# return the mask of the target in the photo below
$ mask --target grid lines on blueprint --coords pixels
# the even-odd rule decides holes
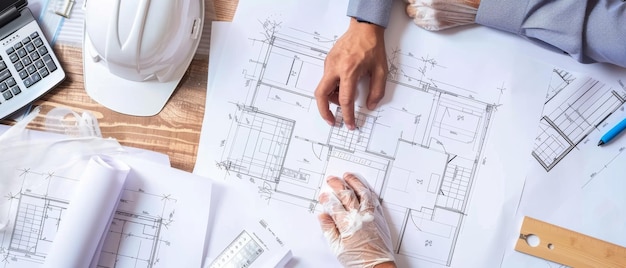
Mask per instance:
[[[248,41],[255,50],[245,64],[246,68],[241,72],[241,92],[226,102],[227,111],[219,118],[228,124],[228,129],[219,135],[219,156],[211,168],[226,179],[235,178],[252,183],[261,199],[271,205],[278,203],[285,204],[314,213],[320,209],[317,199],[325,183],[325,175],[347,166],[352,172],[362,175],[381,199],[391,228],[395,254],[439,265],[450,266],[468,208],[492,121],[499,105],[498,100],[480,100],[475,92],[429,77],[431,70],[445,68],[435,58],[399,49],[393,50],[389,56],[389,70],[387,88],[396,98],[373,111],[357,106],[355,115],[357,130],[349,131],[344,126],[341,108],[334,106],[335,124],[323,130],[316,122],[320,121],[314,95],[315,88],[323,71],[324,59],[336,37],[326,37],[318,33],[285,27],[273,20],[260,21],[264,30],[258,37],[250,37]],[[493,92],[501,92],[506,89],[493,87]]]
[[[8,195],[3,197],[8,201],[2,204],[7,209],[8,217],[14,225],[0,232],[0,252],[1,256],[0,267],[36,267],[42,264],[53,243],[58,227],[66,213],[69,203],[67,196],[71,196],[72,190],[78,185],[78,180],[50,172],[41,172],[28,168],[15,170],[14,181],[18,182]],[[170,242],[160,232],[173,223],[172,205],[176,203],[176,199],[166,195],[148,193],[140,189],[133,189],[127,188],[123,192],[118,208],[113,217],[99,259],[98,267],[153,267],[159,263],[159,253],[162,247],[169,247]],[[144,202],[155,202],[162,205],[156,207],[138,207],[137,201],[139,195]]]

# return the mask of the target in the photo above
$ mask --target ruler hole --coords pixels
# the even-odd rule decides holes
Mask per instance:
[[[550,243],[547,245],[548,249],[553,250],[554,249],[554,245],[551,243]]]
[[[540,239],[537,235],[531,234],[530,234],[526,236],[525,239],[528,245],[532,247],[537,247],[540,243]]]

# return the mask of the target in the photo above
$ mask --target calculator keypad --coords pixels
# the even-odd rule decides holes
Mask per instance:
[[[5,100],[9,100],[15,96],[21,93],[22,91],[11,74],[4,60],[0,56],[0,92]]]
[[[9,59],[14,66],[23,82],[25,87],[28,88],[40,81],[51,73],[58,69],[49,53],[43,41],[37,32],[33,32],[32,34],[14,45],[10,48],[6,50]],[[0,75],[0,81],[2,78]],[[5,94],[5,99],[7,99]]]
[[[39,25],[28,8],[24,8],[17,19],[17,23],[11,28],[14,32],[4,37],[0,43],[0,119],[3,119],[17,112],[42,96],[64,80],[66,75],[55,54],[43,33]]]

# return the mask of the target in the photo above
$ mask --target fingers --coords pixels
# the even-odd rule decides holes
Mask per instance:
[[[328,240],[331,244],[335,243],[336,241],[340,239],[340,234],[331,215],[330,215],[326,213],[321,213],[323,214],[318,215],[318,220],[320,224],[320,226],[324,234]]]
[[[414,18],[415,17],[417,12],[415,7],[411,4],[407,4],[406,8],[406,12],[407,14],[410,18]]]
[[[335,124],[335,118],[329,108],[329,101],[333,101],[332,97],[333,98],[338,98],[335,96],[331,96],[335,93],[337,86],[337,79],[324,75],[321,80],[316,89],[314,93],[320,115],[331,127]]]
[[[352,76],[345,80],[342,80],[339,86],[339,99],[338,99],[341,110],[344,123],[349,130],[354,130],[356,127],[355,123],[354,108],[354,103],[356,87],[358,76]]]
[[[408,16],[412,18],[416,25],[424,29],[431,31],[438,31],[453,27],[474,23],[480,0],[435,0],[431,1],[419,0],[414,0],[406,6],[406,12]]]
[[[354,175],[350,173],[344,173],[343,178],[347,185],[353,189],[356,193],[357,197],[361,197],[359,195],[368,190],[368,187],[358,178]]]
[[[376,197],[369,187],[364,183],[360,179],[354,175],[350,173],[344,173],[344,179],[348,186],[354,189],[355,194],[359,201],[359,210],[363,212],[373,212],[378,203]]]
[[[320,196],[320,203],[322,203],[326,209],[332,213],[333,217],[339,213],[345,213],[351,210],[357,210],[361,212],[373,212],[379,203],[375,195],[366,184],[353,174],[349,173],[345,173],[343,179],[341,179],[332,176],[327,178],[327,183],[333,191],[333,193],[322,193]],[[330,199],[336,199],[338,204],[330,204]]]
[[[350,82],[347,79],[346,82],[340,83],[339,88],[337,88],[337,80],[328,78],[324,76],[315,91],[315,97],[320,115],[330,126],[335,126],[336,119],[330,110],[329,103],[335,103],[341,107],[343,122],[349,130],[353,130],[356,128],[354,116],[354,102],[356,87],[356,81]]]
[[[380,69],[372,74],[370,82],[370,91],[367,100],[367,108],[370,110],[374,110],[380,101],[384,96],[387,77],[387,71],[383,69]]]
[[[341,202],[335,195],[334,193],[321,193],[319,197],[319,201],[323,206],[324,211],[334,217],[337,217],[337,215],[341,215],[347,211]]]
[[[357,197],[352,189],[347,185],[345,181],[333,176],[327,178],[327,183],[333,191],[333,192],[347,211],[352,210],[358,210],[360,206]]]

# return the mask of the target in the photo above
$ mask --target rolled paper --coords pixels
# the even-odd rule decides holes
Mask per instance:
[[[77,189],[70,201],[67,211],[61,218],[58,229],[53,241],[50,252],[46,257],[44,267],[89,267],[93,258],[99,256],[98,250],[100,242],[104,238],[112,215],[115,211],[127,176],[131,168],[122,162],[109,157],[99,156],[94,156],[89,161],[82,175]]]

